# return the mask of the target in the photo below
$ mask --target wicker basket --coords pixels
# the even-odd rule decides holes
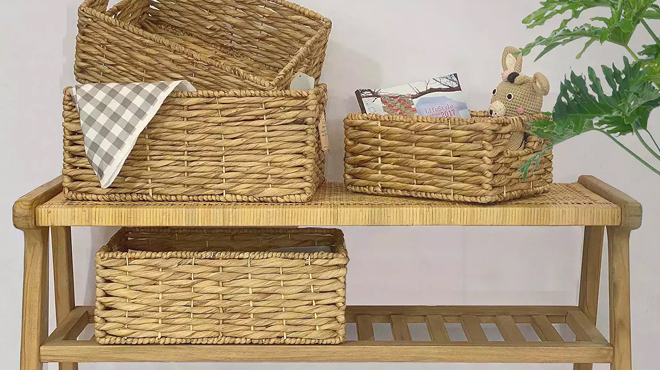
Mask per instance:
[[[129,228],[120,230],[96,255],[97,282],[95,316],[95,334],[100,344],[337,344],[345,341],[345,281],[348,259],[342,232],[334,229],[224,229]]]
[[[77,80],[82,83],[140,82],[186,79],[199,89],[217,90],[250,89],[265,91],[287,89],[295,73],[304,72],[319,80],[331,27],[331,20],[299,6],[282,0],[125,0],[107,11],[108,0],[85,0],[79,9],[75,72]]]
[[[416,117],[352,114],[345,119],[345,183],[349,190],[364,193],[425,198],[463,202],[490,203],[534,195],[547,191],[552,181],[552,154],[550,150],[541,159],[537,170],[524,181],[517,170],[525,161],[545,147],[549,143],[524,133],[528,127],[526,123],[545,118],[543,115],[513,117],[491,118],[487,112],[472,112],[472,119]]]
[[[79,115],[68,89],[64,93],[64,150],[63,183],[65,196],[72,200],[111,201],[193,201],[304,202],[309,200],[323,180],[324,156],[320,142],[319,127],[325,119],[326,85],[320,85],[316,89],[308,91],[284,91],[174,92],[167,98],[157,114],[142,133],[114,183],[107,190],[102,188],[86,156]]]

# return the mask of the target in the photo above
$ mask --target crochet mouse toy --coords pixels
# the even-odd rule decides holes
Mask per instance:
[[[549,94],[550,86],[547,78],[541,73],[536,73],[533,77],[529,77],[522,74],[523,57],[519,49],[514,47],[508,46],[504,51],[502,58],[502,64],[504,72],[502,74],[502,81],[494,91],[489,112],[492,117],[515,116],[526,114],[535,114],[541,111],[543,103],[543,98]]]

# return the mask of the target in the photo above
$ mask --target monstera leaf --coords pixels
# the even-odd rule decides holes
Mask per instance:
[[[537,60],[556,48],[578,40],[586,40],[584,47],[577,57],[580,58],[587,49],[596,42],[603,43],[608,42],[627,47],[637,27],[647,18],[654,18],[660,16],[660,8],[655,4],[655,0],[548,0],[541,2],[541,8],[524,19],[523,23],[532,28],[543,25],[549,20],[558,16],[563,16],[564,18],[558,27],[547,37],[539,37],[522,49],[523,56],[530,54],[533,48],[540,46],[544,48],[538,56]],[[570,21],[578,20],[584,11],[600,7],[608,8],[612,11],[610,17],[595,17],[590,20],[603,23],[598,25],[586,24],[570,29],[568,25]]]
[[[601,66],[605,80],[612,91],[610,94],[605,93],[602,82],[593,68],[589,68],[588,78],[572,73],[561,85],[560,94],[552,115],[553,120],[544,120],[531,123],[532,128],[530,132],[542,138],[548,139],[554,145],[589,131],[597,131],[607,135],[618,143],[616,136],[634,133],[645,143],[639,132],[647,132],[648,121],[651,111],[660,105],[660,90],[651,82],[646,79],[643,61],[632,63],[625,57],[623,68]],[[535,169],[540,157],[536,156],[528,161],[520,170],[526,178],[529,171]]]

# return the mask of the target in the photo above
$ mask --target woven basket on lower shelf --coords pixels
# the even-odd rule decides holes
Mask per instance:
[[[197,201],[302,202],[309,200],[323,180],[324,158],[319,135],[319,126],[325,121],[326,85],[319,85],[316,89],[308,91],[224,91],[173,92],[140,136],[117,178],[109,188],[103,190],[86,156],[79,114],[68,89],[64,93],[64,151],[63,182],[65,196],[72,200],[111,201]]]
[[[542,151],[549,143],[534,136],[525,134],[526,123],[546,118],[542,115],[492,118],[485,112],[472,112],[472,119],[351,114],[345,120],[345,183],[350,191],[397,196],[407,196],[464,202],[489,203],[530,196],[547,191],[552,181],[552,152],[548,151],[540,160],[538,168],[524,182],[518,168],[526,161]]]
[[[345,341],[345,294],[347,256],[342,231],[335,229],[230,229],[125,228],[121,230],[96,255],[97,282],[95,316],[95,334],[100,344],[339,344]]]
[[[296,73],[303,72],[318,79],[321,74],[331,27],[331,20],[300,6],[283,0],[123,0],[108,10],[108,0],[85,0],[78,10],[78,33],[76,47],[75,75],[78,82],[85,83],[146,82],[166,80],[188,80],[198,89],[220,90],[245,89],[265,91],[286,89]]]

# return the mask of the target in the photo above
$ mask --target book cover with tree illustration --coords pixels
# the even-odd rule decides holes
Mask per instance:
[[[417,116],[450,117],[470,118],[469,110],[460,83],[458,75],[454,74],[385,89],[362,89],[355,91],[362,112],[369,114],[373,113],[387,115]]]

